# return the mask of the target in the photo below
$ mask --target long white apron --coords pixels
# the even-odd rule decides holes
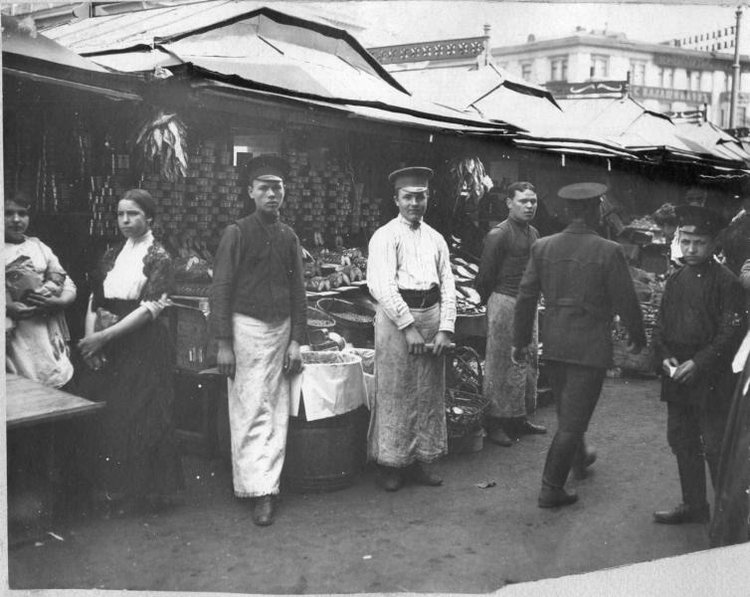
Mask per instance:
[[[409,354],[404,335],[379,306],[375,318],[375,371],[376,397],[372,406],[369,436],[369,458],[380,464],[397,467],[404,467],[416,462],[430,463],[447,453],[447,432],[444,406],[445,378],[445,359],[441,356]],[[438,304],[426,309],[411,309],[417,328],[426,342],[432,342],[438,330],[440,321],[440,306]]]
[[[229,399],[228,407],[230,426],[234,493],[238,497],[254,497],[279,493],[279,483],[284,460],[288,426],[290,398],[290,379],[283,371],[284,357],[290,340],[291,326],[289,318],[278,323],[269,323],[247,316],[235,313],[233,317],[233,341],[236,364],[235,379],[229,381]]]

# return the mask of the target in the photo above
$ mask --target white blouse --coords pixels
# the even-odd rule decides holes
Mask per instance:
[[[143,288],[147,281],[147,277],[144,273],[144,259],[154,240],[153,234],[150,230],[137,239],[128,238],[120,252],[117,256],[113,267],[107,274],[103,283],[103,292],[106,299],[135,300],[139,298]],[[147,308],[155,319],[160,314],[163,308],[157,301],[142,301],[141,305]]]

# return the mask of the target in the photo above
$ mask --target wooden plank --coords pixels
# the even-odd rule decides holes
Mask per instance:
[[[45,386],[39,383],[14,374],[6,373],[6,424],[8,428],[31,425],[59,420],[90,413],[105,407],[105,402],[93,402],[58,389]]]

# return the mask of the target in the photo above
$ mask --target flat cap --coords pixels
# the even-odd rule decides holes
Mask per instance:
[[[715,211],[701,206],[693,205],[679,205],[676,209],[679,230],[689,233],[701,235],[716,236],[721,229],[725,227],[726,223],[722,215]]]
[[[558,192],[559,197],[568,200],[583,200],[594,199],[602,196],[608,190],[606,185],[592,182],[583,182],[568,185],[561,188]]]
[[[419,192],[428,189],[429,180],[433,177],[434,173],[432,169],[425,167],[408,167],[391,172],[388,177],[389,181],[393,184],[395,190],[402,189],[406,189],[413,192]]]
[[[273,182],[281,182],[288,174],[288,165],[286,161],[279,157],[274,155],[262,155],[249,161],[246,167],[247,177],[248,184],[255,180],[259,180]]]

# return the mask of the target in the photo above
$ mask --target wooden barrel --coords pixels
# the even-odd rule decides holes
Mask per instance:
[[[364,467],[366,460],[367,431],[369,423],[369,412],[366,407],[362,406],[344,414],[308,422],[301,411],[301,417],[291,417],[288,431],[285,462],[282,472],[282,484],[284,488],[294,492],[322,492],[338,490],[350,486]]]

